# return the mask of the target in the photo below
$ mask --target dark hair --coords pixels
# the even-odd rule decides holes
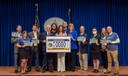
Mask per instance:
[[[96,29],[98,28],[94,27],[91,29],[95,29],[98,30]]]
[[[97,30],[96,27],[93,27],[92,29],[92,33],[94,28],[95,29]],[[91,37],[93,37],[93,32],[91,35]],[[98,35],[98,30],[97,33]]]
[[[57,29],[57,31],[58,35],[60,31],[60,27],[62,27],[62,32],[64,33],[65,32],[64,29],[63,25],[59,25]]]
[[[16,28],[20,26],[21,27],[22,27],[19,23],[16,27]]]
[[[57,31],[57,24],[55,23],[54,22],[51,26],[51,32],[54,30],[56,33]],[[52,27],[55,25],[56,27],[55,31]]]
[[[102,36],[102,29],[105,29],[105,36],[107,33],[106,27],[102,27],[100,33]]]
[[[28,34],[26,30],[25,29],[22,33],[22,37],[26,32],[27,36],[26,39],[28,36]]]
[[[32,26],[37,26],[35,27],[39,26],[37,24],[33,24]]]

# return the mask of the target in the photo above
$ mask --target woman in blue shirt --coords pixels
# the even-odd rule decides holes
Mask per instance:
[[[76,59],[77,45],[77,33],[74,29],[74,26],[71,22],[69,25],[68,37],[69,35],[71,38],[71,53],[66,55],[68,55],[68,60],[69,64],[68,65],[68,69],[72,71],[75,71]],[[70,63],[70,61],[71,61],[71,62]]]
[[[17,46],[19,49],[19,53],[20,63],[20,67],[21,73],[24,73],[22,74],[26,73],[27,69],[28,55],[29,57],[28,53],[30,49],[30,44],[31,46],[30,42],[30,38],[28,38],[28,36],[26,35],[28,35],[26,31],[23,31],[22,36],[19,40],[17,44]]]

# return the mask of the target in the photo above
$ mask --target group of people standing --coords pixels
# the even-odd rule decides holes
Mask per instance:
[[[112,73],[112,68],[111,70],[112,64],[112,60],[114,60],[115,67],[114,74],[117,75],[119,74],[119,70],[118,53],[118,43],[120,43],[120,40],[117,33],[113,32],[111,26],[103,27],[100,34],[95,27],[91,29],[93,30],[92,31],[91,37],[89,40],[87,33],[85,32],[85,28],[82,24],[80,27],[80,32],[78,33],[74,28],[74,24],[71,23],[70,22],[68,26],[67,25],[65,21],[63,24],[58,26],[55,22],[51,25],[46,25],[46,31],[42,33],[40,32],[40,28],[38,25],[34,24],[32,28],[32,32],[28,33],[27,31],[22,31],[22,29],[21,25],[18,25],[16,29],[18,34],[20,34],[16,37],[12,37],[11,41],[14,43],[14,47],[15,63],[16,70],[15,71],[16,73],[20,71],[22,73],[30,72],[32,68],[32,64],[33,56],[35,57],[35,65],[36,71],[40,71],[45,72],[48,70],[48,71],[53,72],[56,68],[58,72],[71,71],[75,71],[76,69],[76,63],[77,59],[76,55],[78,55],[79,59],[80,69],[86,71],[88,70],[88,48],[89,44],[91,46],[91,50],[93,62],[93,71],[94,73],[98,73],[99,72],[100,58],[101,56],[103,60],[103,72],[106,73]],[[59,36],[57,37],[64,36],[69,36],[71,39],[71,52],[69,53],[47,53],[46,50],[46,37],[49,36]],[[81,36],[85,38],[81,41],[78,41],[78,37],[80,37]],[[42,66],[40,69],[40,57],[42,57]],[[42,52],[42,56],[39,56],[40,51],[39,53],[40,49]]]

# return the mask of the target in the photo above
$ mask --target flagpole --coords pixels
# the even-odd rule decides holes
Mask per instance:
[[[36,23],[39,27],[40,26],[39,19],[39,12],[38,3],[35,3],[36,10],[35,19],[35,25]]]
[[[71,9],[69,7],[68,12],[68,19],[69,17],[68,22],[71,23]]]

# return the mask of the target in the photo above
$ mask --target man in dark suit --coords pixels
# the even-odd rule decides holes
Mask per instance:
[[[40,42],[41,40],[42,48],[42,56],[43,54],[42,61],[42,72],[45,72],[47,68],[47,59],[46,46],[46,42],[47,32],[43,32],[41,35]]]
[[[39,40],[40,34],[37,29],[38,29],[37,25],[35,23],[32,28],[32,32],[29,33],[29,35],[32,41],[32,45],[30,53],[30,59],[29,57],[30,62],[29,60],[30,64],[29,62],[29,71],[31,71],[32,59],[35,53],[35,64],[36,68],[35,66],[36,71],[40,71],[39,64],[39,49],[38,44],[39,46]]]
[[[41,37],[42,47],[43,57],[42,68],[42,72],[45,72],[46,70],[46,68],[51,72],[53,72],[54,68],[53,63],[53,57],[50,53],[46,53],[46,38],[47,36],[51,36],[52,35],[51,32],[51,27],[52,26],[48,25],[46,27],[46,32],[43,33]],[[47,67],[48,67],[49,68],[47,68]]]

